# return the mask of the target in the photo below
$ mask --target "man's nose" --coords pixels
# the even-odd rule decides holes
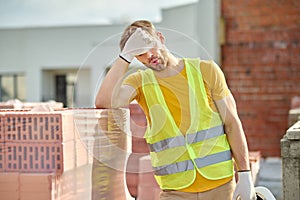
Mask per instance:
[[[146,55],[148,59],[150,59],[155,55],[150,51],[152,50],[148,51],[147,51]]]

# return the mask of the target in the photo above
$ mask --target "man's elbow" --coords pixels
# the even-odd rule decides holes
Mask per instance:
[[[112,108],[112,106],[110,102],[111,101],[109,101],[106,99],[97,98],[95,101],[95,107],[98,108]]]
[[[95,107],[98,108],[106,109],[115,108],[119,108],[123,106],[118,102],[116,101],[111,101],[107,99],[102,99],[104,100],[96,100],[95,103]]]
[[[225,124],[225,131],[228,135],[229,134],[233,132],[236,132],[233,130],[238,130],[242,129],[242,124],[239,118],[238,117],[234,117],[230,119],[225,121],[224,126]]]

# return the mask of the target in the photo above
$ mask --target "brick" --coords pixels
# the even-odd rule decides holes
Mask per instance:
[[[69,200],[74,199],[77,187],[77,185],[79,181],[75,172],[78,170],[76,169],[72,170],[71,170],[65,173],[60,176],[58,187],[57,189],[59,194],[60,199],[67,199]],[[84,180],[83,178],[82,180]]]
[[[19,176],[19,180],[22,185],[31,184],[47,184],[50,188],[52,185],[52,183],[56,183],[59,176],[53,173],[44,173],[46,174],[41,173],[37,174],[29,173],[20,173]]]
[[[151,165],[150,156],[148,155],[140,158],[139,163],[139,170],[140,168],[139,175],[139,185],[144,186],[146,186],[159,187],[154,177],[153,169]]]
[[[4,117],[3,113],[0,113],[0,142],[4,142],[5,129],[4,124]]]
[[[143,153],[138,153],[132,152],[134,153],[131,153],[127,161],[126,174],[126,180],[127,186],[129,191],[132,196],[137,197],[138,195],[139,176],[139,175],[141,171],[139,164],[140,159],[149,154]]]
[[[18,183],[0,182],[0,192],[18,192],[19,186],[18,188]]]
[[[1,199],[14,200],[19,200],[19,192],[18,192],[20,188],[19,181],[19,173],[0,173],[0,195]]]
[[[12,104],[11,104],[4,102],[0,102],[0,109],[14,109],[14,105]]]
[[[22,173],[21,172],[19,181],[20,187],[19,191],[20,195],[20,199],[47,199],[51,200],[58,199],[59,195],[58,186],[59,188],[59,176],[58,176],[54,174],[34,174]]]
[[[18,192],[14,192],[8,191],[10,192],[4,191],[0,191],[0,193],[1,199],[6,200],[20,200],[20,197]]]
[[[4,193],[10,192],[14,192],[14,193],[18,191],[19,189],[19,174],[17,173],[0,173],[0,193],[6,192]]]
[[[115,132],[119,132],[130,133],[129,125],[129,111],[126,109],[107,109],[103,110],[93,109],[72,109],[74,117],[76,137],[94,136],[103,133],[111,132],[111,133]]]
[[[5,172],[13,172],[50,173],[57,173],[59,174],[63,172],[75,168],[74,142],[72,141],[66,143],[5,143],[6,148],[5,159]]]
[[[144,111],[137,102],[134,101],[129,104],[129,110],[131,115],[131,119],[133,119],[133,121],[141,122],[141,124],[139,124],[145,126],[147,124],[146,117]],[[135,115],[132,115],[133,114]]]
[[[137,200],[159,200],[159,196],[161,191],[160,188],[153,187],[147,186],[149,187],[145,186],[140,186],[138,187],[138,191],[139,197],[138,195]]]
[[[130,111],[131,118],[130,122],[130,126],[132,134],[132,152],[135,153],[149,153],[149,149],[147,144],[144,138],[144,133],[145,135],[147,121],[144,113],[140,107],[137,103],[131,103],[129,107]]]
[[[51,195],[52,191],[52,190],[56,188],[55,184],[57,184],[57,182],[56,175],[54,174],[27,174],[22,173],[24,174],[20,174],[20,192],[23,193],[47,193]]]
[[[95,159],[93,163],[92,174],[92,195],[93,199],[125,199],[127,194],[129,195],[127,188],[125,185],[125,175],[124,171],[121,171],[96,160]]]
[[[0,142],[0,172],[3,172],[5,169],[5,144],[4,142]]]
[[[76,148],[75,147],[76,155],[76,167],[80,167],[88,164],[92,164],[93,160],[94,139],[94,137],[90,136],[88,137],[82,137],[76,140],[75,142]]]
[[[21,190],[20,195],[20,199],[25,200],[39,199],[42,200],[53,200],[51,194],[51,192],[31,192],[33,191],[27,192],[22,192]]]
[[[19,178],[19,173],[0,173],[0,183],[14,183],[16,184],[18,182]]]
[[[132,146],[132,152],[137,153],[149,153],[149,149],[148,145],[144,139],[133,139],[132,142],[133,143]]]
[[[130,113],[128,109],[110,109],[112,110],[108,110],[108,131],[112,132],[115,131],[120,131],[126,133],[130,132]]]
[[[148,155],[140,158],[139,165],[140,171],[138,179],[138,192],[137,190],[138,195],[137,199],[140,200],[150,200],[159,199],[159,195],[161,191],[161,190],[156,181],[154,177],[154,175],[153,170],[151,165],[150,156]]]
[[[63,112],[44,113],[22,112],[10,112],[4,114],[5,138],[5,142],[30,142],[34,141],[39,142],[61,142],[70,140],[74,139],[73,124],[73,117],[71,113]]]
[[[69,141],[67,142],[63,142],[62,145],[62,149],[63,159],[62,157],[63,172],[65,172],[74,169],[76,166],[76,161],[77,157],[76,152],[76,142],[74,141]]]
[[[72,112],[64,111],[55,111],[61,114],[62,120],[60,124],[62,131],[62,142],[66,142],[71,141],[75,139],[74,128],[74,117]]]
[[[282,45],[277,45],[276,47],[276,44],[285,44],[284,47],[290,47],[288,46],[298,47],[299,43],[297,42],[298,38],[299,33],[300,35],[300,30],[289,30],[283,29],[285,30],[274,30],[270,31],[262,30],[228,30],[227,33],[227,41],[229,46],[237,45],[239,47],[245,46],[252,47],[257,46],[265,48],[268,47],[278,48],[281,47],[282,49]]]
[[[97,129],[98,125],[101,121],[104,118],[99,116],[106,116],[108,114],[103,111],[98,110],[94,109],[95,110],[89,109],[77,109],[79,110],[73,109],[72,112],[73,112],[74,120],[74,125],[75,133],[76,137],[74,138],[89,136],[95,136],[96,133],[97,135]],[[107,128],[107,121],[101,124],[103,125],[105,124]],[[102,119],[100,121],[99,117]]]
[[[56,189],[58,198],[54,199],[73,200],[90,199],[91,193],[91,165],[86,165],[66,172],[59,176],[59,183],[57,188]]]
[[[63,103],[61,102],[22,102],[22,108],[25,109],[31,109],[38,106],[49,105],[52,109],[57,110],[62,110],[63,108]]]

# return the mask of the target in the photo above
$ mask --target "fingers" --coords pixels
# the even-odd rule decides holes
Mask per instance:
[[[153,48],[159,48],[163,47],[159,39],[149,33],[141,28],[137,28],[128,39],[120,55],[126,60],[130,63],[135,56],[140,55],[145,53]]]
[[[138,36],[142,38],[142,39],[146,44],[150,44],[153,40],[153,39],[150,35],[150,34],[140,28],[137,28],[135,32]]]
[[[144,41],[149,43],[150,41],[151,43],[151,37],[149,33],[148,33],[144,30],[140,28],[137,28],[133,34],[132,33],[132,37],[137,37],[135,36],[142,38]]]
[[[129,42],[133,40],[134,40],[136,45],[135,47],[139,47],[141,48],[143,47],[148,48],[152,48],[156,46],[161,46],[161,42],[158,39],[151,35],[146,31],[141,28],[137,28],[133,34],[131,36],[128,41]]]
[[[235,190],[233,197],[232,196],[232,200],[237,200],[239,195],[238,194]]]

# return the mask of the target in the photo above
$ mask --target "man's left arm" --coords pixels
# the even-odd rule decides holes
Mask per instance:
[[[235,101],[233,96],[230,94],[219,101],[215,101],[217,108],[224,123],[226,133],[231,149],[234,158],[237,166],[238,175],[239,179],[234,193],[233,200],[240,196],[242,200],[251,200],[255,199],[255,192],[250,169],[248,149],[246,138],[243,129],[242,124],[240,120],[238,115]]]
[[[237,165],[237,170],[240,171],[250,170],[249,157],[248,152],[248,148],[246,138],[243,129],[242,124],[239,118],[236,107],[236,103],[231,93],[229,95],[220,100],[216,101],[215,102],[218,110],[223,121],[225,126],[225,130],[233,155]]]
[[[224,123],[228,139],[231,146],[233,155],[236,161],[238,166],[238,170],[249,170],[250,168],[249,164],[248,151],[246,139],[244,133],[241,122],[238,115],[235,101],[229,89],[223,72],[219,66],[213,61],[202,61],[200,66],[204,81],[208,87],[211,93],[212,98],[221,116]]]

